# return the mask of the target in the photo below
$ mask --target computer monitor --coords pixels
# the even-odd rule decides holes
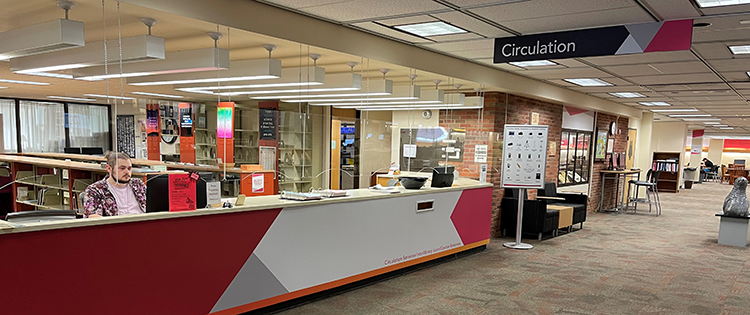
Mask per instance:
[[[169,211],[169,176],[166,174],[161,174],[159,175],[149,175],[147,178],[146,207],[146,213],[155,212],[164,212]]]
[[[14,212],[6,214],[5,220],[12,223],[23,224],[30,223],[45,222],[67,220],[76,219],[76,215],[75,211],[69,210],[36,210],[32,211]]]
[[[627,168],[626,167],[626,153],[623,152],[618,154],[617,164],[618,168],[623,169]]]
[[[745,165],[745,159],[735,159],[734,162],[734,164]]]
[[[64,153],[69,154],[81,154],[81,148],[77,147],[73,148],[74,147],[67,147],[65,148],[64,149]]]
[[[82,147],[81,150],[81,154],[94,155],[102,155],[104,154],[103,149],[104,148],[98,147]]]
[[[196,187],[196,205],[197,209],[202,209],[206,207],[207,203],[207,195],[206,182],[214,182],[214,174],[211,172],[201,172],[197,174],[199,174],[200,178],[197,182]]]

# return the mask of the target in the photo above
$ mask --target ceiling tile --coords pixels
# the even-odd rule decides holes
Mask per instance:
[[[706,15],[713,15],[729,13],[733,13],[750,12],[750,5],[732,5],[728,6],[715,7],[703,8],[699,9]]]
[[[727,45],[723,43],[706,43],[702,44],[693,44],[692,46],[699,55],[705,59],[731,59],[733,56],[729,49]]]
[[[438,20],[428,15],[422,15],[418,16],[400,18],[383,20],[376,21],[379,23],[390,26],[398,25],[411,24],[423,23],[432,22],[438,21]]]
[[[445,1],[463,8],[468,7],[497,4],[502,4],[505,2],[514,1],[512,0],[447,0]]]
[[[732,82],[731,85],[736,89],[746,89],[750,90],[750,82]]]
[[[449,52],[449,54],[454,55],[460,57],[472,59],[487,58],[492,58],[493,56],[493,49],[485,49],[483,50],[477,50],[461,51],[457,51]]]
[[[750,60],[743,58],[739,59],[738,57],[733,59],[709,60],[708,63],[716,70],[720,72],[729,71],[750,71]]]
[[[413,43],[429,43],[432,41],[419,37],[410,35],[372,22],[364,22],[351,25],[353,26],[368,30],[379,34],[391,37]]]
[[[722,82],[722,80],[713,73],[704,73],[702,74],[687,74],[665,75],[643,76],[628,77],[628,79],[642,85],[663,84],[697,83],[707,83]]]
[[[750,81],[750,76],[749,78],[747,72],[743,71],[744,72],[738,72],[734,71],[736,72],[721,72],[721,74],[726,80],[731,82],[744,81]]]
[[[697,60],[695,56],[689,51],[672,51],[670,52],[657,52],[612,56],[588,57],[583,59],[587,61],[600,66],[624,65],[633,64],[642,64],[666,62],[693,61]]]
[[[666,20],[683,19],[699,17],[700,14],[691,3],[690,0],[644,0],[662,19]]]
[[[530,76],[541,79],[554,79],[577,78],[606,78],[611,76],[608,73],[594,68],[567,68],[547,70],[527,70],[522,73],[525,75]]]
[[[570,89],[586,93],[600,93],[621,92],[635,92],[644,93],[648,91],[638,86],[632,85],[622,85],[624,86],[616,85],[618,86],[594,87],[583,87],[575,86]]]
[[[351,0],[348,1],[332,3],[310,7],[298,8],[302,11],[314,15],[336,21],[357,21],[395,16],[425,12],[444,10],[447,12],[448,8],[438,3],[431,0],[412,0],[408,1],[392,0],[380,0],[376,1],[368,0]]]
[[[661,63],[649,64],[664,74],[676,74],[699,73],[711,73],[711,71],[703,62],[697,61],[691,62],[683,62]]]
[[[458,42],[446,43],[438,43],[426,44],[422,46],[425,47],[445,52],[465,51],[470,50],[494,50],[494,39],[480,39],[478,40],[474,40]]]
[[[265,0],[268,2],[276,4],[282,6],[290,8],[298,9],[306,7],[310,7],[317,6],[333,4],[343,1],[341,0],[308,0],[304,1],[294,0]]]
[[[602,11],[596,11],[573,13],[562,16],[555,16],[507,21],[499,22],[504,26],[524,34],[530,34],[551,32],[599,27],[603,26],[653,22],[653,18],[638,7],[624,8]],[[562,3],[567,3],[567,1],[559,1]]]
[[[621,76],[633,76],[654,75],[658,75],[662,73],[653,68],[648,65],[627,65],[623,66],[618,66],[602,67],[607,70],[615,73]]]
[[[434,36],[426,37],[437,42],[447,42],[467,40],[478,39],[484,38],[482,36],[472,33],[463,33],[459,34],[454,34],[448,35]]]
[[[749,30],[747,27],[742,29],[720,30],[711,30],[709,29],[701,31],[694,31],[692,39],[693,44],[706,42],[727,41],[735,41],[740,40],[747,39],[748,34]]]
[[[459,27],[482,35],[488,37],[494,38],[495,37],[508,37],[513,35],[498,28],[460,12],[452,11],[452,12],[433,14],[433,16]]]
[[[579,67],[589,67],[588,65],[574,59],[554,59],[550,61],[572,68]]]

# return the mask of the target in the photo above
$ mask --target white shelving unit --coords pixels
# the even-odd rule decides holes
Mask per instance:
[[[312,174],[312,124],[304,122],[305,116],[292,112],[281,112],[279,122],[279,171],[282,175],[279,178],[279,191],[309,192],[312,186],[312,179],[317,174]]]
[[[217,137],[216,124],[216,112],[206,108],[206,110],[203,114],[199,113],[196,114],[196,126],[198,126],[197,120],[203,117],[206,121],[206,128],[195,128],[195,137],[196,159],[196,164],[212,165],[216,165],[217,161],[216,157],[217,151],[216,141]]]
[[[257,110],[235,107],[234,140],[234,149],[235,163],[240,164],[259,164],[258,139],[258,115]]]

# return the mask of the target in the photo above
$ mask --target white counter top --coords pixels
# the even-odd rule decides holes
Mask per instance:
[[[455,181],[453,187],[439,188],[424,187],[418,190],[411,190],[399,187],[401,193],[391,193],[373,192],[366,188],[347,191],[349,196],[309,201],[297,201],[280,199],[278,195],[250,197],[245,200],[245,205],[232,208],[218,208],[179,212],[157,212],[138,215],[119,216],[83,219],[13,225],[0,220],[0,234],[38,231],[112,224],[198,216],[283,208],[291,208],[336,203],[360,201],[385,198],[395,198],[420,194],[428,194],[488,187],[492,187],[491,183],[481,183],[475,180],[467,179],[460,179]]]

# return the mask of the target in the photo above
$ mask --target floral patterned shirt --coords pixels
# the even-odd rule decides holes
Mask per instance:
[[[118,209],[114,195],[109,189],[107,181],[109,176],[88,186],[84,192],[84,216],[89,217],[90,215],[97,214],[103,216],[114,216],[118,215]],[[128,185],[132,190],[141,210],[145,212],[146,204],[146,187],[142,180],[135,178],[131,178]]]

